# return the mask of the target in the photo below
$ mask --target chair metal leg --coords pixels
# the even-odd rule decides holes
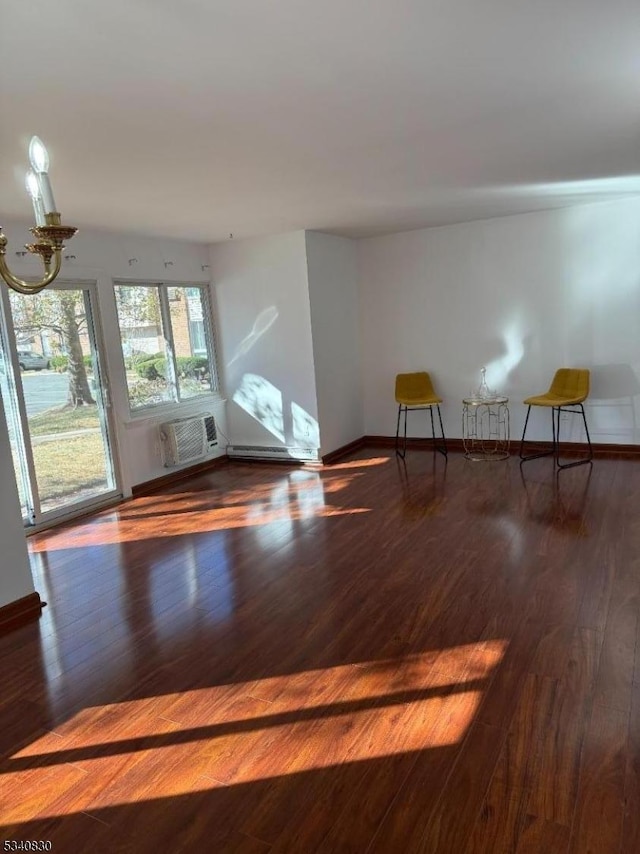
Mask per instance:
[[[400,404],[398,410],[395,444],[395,449],[396,455],[403,459],[405,458],[407,445],[407,414],[410,407]],[[432,406],[414,407],[418,409],[429,409],[431,421],[433,446],[435,450],[447,457],[447,453],[446,438],[444,432],[442,419],[439,405],[437,406],[442,439],[442,446],[438,445],[438,441],[435,432],[435,426]],[[404,415],[404,424],[402,450],[400,450],[400,422],[402,412]]]
[[[587,423],[586,419],[586,415],[583,404],[580,404],[580,407],[583,419],[585,430],[586,435],[588,442],[590,458],[591,460],[593,457],[593,452]]]
[[[396,455],[400,456],[404,459],[404,455],[400,453],[399,448],[399,441],[400,421],[402,406],[403,405],[399,405],[398,410],[397,424],[395,444],[395,449]]]
[[[408,410],[408,406],[404,406],[404,440],[402,458],[404,459],[406,455],[407,441],[407,428]]]
[[[561,406],[557,407],[551,407],[552,425],[552,446],[551,450],[539,452],[534,454],[527,455],[523,453],[525,437],[531,406],[528,407],[520,447],[520,456],[521,464],[526,461],[550,455],[554,457],[555,466],[560,470],[593,462],[593,452],[583,404],[575,404],[580,407],[580,413],[583,419],[589,450],[587,458],[565,463],[560,463],[560,447],[561,413],[566,412],[577,414],[577,409],[568,409]]]
[[[406,455],[407,431],[407,415],[408,407],[400,404],[398,410],[395,449],[396,455],[404,459]],[[404,413],[404,433],[403,448],[401,452],[399,447],[400,425],[401,413]]]
[[[443,442],[443,446],[439,446],[436,439],[433,412],[433,407],[429,406],[432,430],[432,437],[434,449],[446,457],[447,455],[446,442],[442,425],[442,421],[439,404],[437,406]]]
[[[551,455],[555,453],[556,442],[555,441],[555,426],[553,408],[552,411],[552,425],[554,441],[553,444],[553,448],[549,451],[544,451],[526,455],[523,452],[524,448],[525,436],[531,409],[531,404],[528,407],[520,445],[520,459],[521,463],[542,457]]]
[[[580,407],[580,412],[582,416],[588,443],[589,453],[586,458],[577,460],[569,463],[565,463],[561,464],[559,460],[559,435],[560,413],[562,411],[570,412],[576,415],[576,410],[571,409],[565,410],[561,407],[558,407],[558,451],[556,457],[556,464],[558,469],[561,470],[587,464],[592,464],[593,456],[593,452],[583,404],[575,404]]]

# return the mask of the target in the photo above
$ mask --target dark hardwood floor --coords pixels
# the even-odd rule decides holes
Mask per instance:
[[[0,639],[2,702],[0,709],[0,840],[51,840],[55,852],[358,852],[611,854],[640,852],[640,654],[636,654],[640,611],[640,462],[608,458],[555,475],[549,458],[527,463],[469,463],[461,455],[409,450],[405,465],[388,452],[370,449],[321,471],[234,463],[157,494],[30,539],[36,587],[48,604],[41,619]]]

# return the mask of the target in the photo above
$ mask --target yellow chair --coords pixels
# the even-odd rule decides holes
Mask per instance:
[[[521,463],[533,459],[548,455],[553,455],[558,468],[563,469],[592,462],[593,453],[583,403],[589,393],[589,386],[590,374],[588,369],[561,368],[557,370],[548,392],[525,399],[524,404],[528,406],[520,447],[520,455]],[[560,464],[559,455],[560,433],[560,415],[563,411],[582,415],[589,449],[588,457],[569,463]],[[525,437],[531,406],[539,406],[551,408],[553,442],[551,450],[525,455],[523,451]]]
[[[429,409],[431,418],[432,433],[434,449],[447,456],[447,450],[439,404],[442,403],[442,399],[436,394],[430,376],[427,372],[404,373],[396,375],[395,398],[399,405],[398,412],[395,447],[397,455],[404,459],[406,453],[407,435],[407,411],[417,409]],[[439,446],[436,441],[433,412],[433,406],[437,408],[443,444]],[[399,448],[400,420],[402,412],[404,415],[404,441],[402,453]]]

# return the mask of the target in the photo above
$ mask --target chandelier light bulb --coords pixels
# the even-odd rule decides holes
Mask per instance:
[[[46,223],[44,206],[41,193],[39,180],[33,170],[29,170],[26,175],[25,184],[28,193],[32,200],[36,223],[37,226],[42,226]]]
[[[34,171],[36,174],[43,206],[45,213],[49,213],[56,212],[56,208],[51,185],[47,172],[49,167],[49,159],[47,151],[43,143],[37,136],[33,136],[29,146],[29,158]]]
[[[47,150],[41,140],[37,136],[33,136],[30,142],[29,149],[29,157],[31,165],[36,173],[44,173],[48,172],[49,166],[49,159]]]

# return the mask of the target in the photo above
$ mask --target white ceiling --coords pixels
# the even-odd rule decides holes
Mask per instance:
[[[0,9],[0,213],[24,217],[31,213],[24,187],[27,139],[36,132],[50,150],[52,184],[66,223],[207,241],[308,228],[352,236],[364,236],[558,206],[640,192],[640,0],[282,0],[15,0]]]

